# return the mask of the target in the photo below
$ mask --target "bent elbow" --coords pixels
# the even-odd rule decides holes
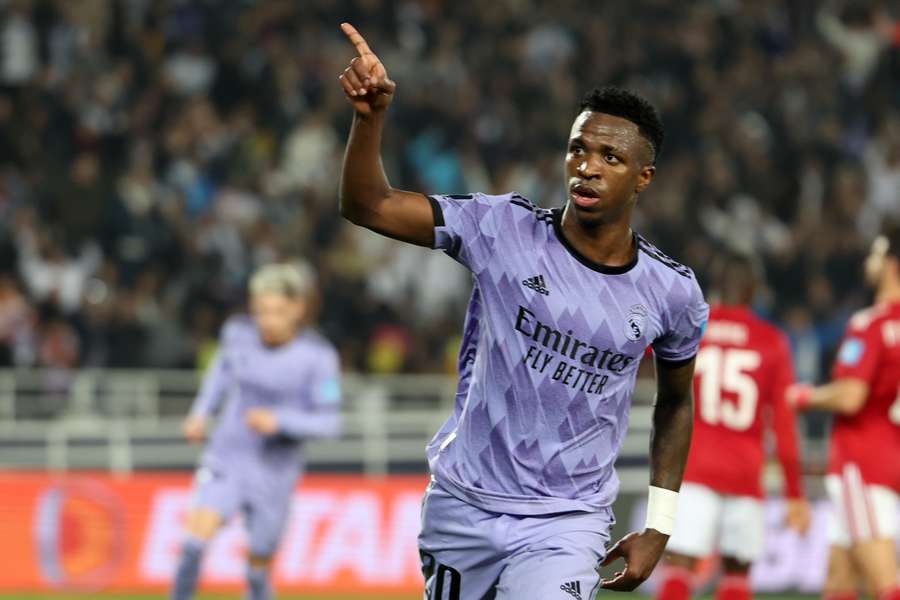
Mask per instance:
[[[367,228],[371,228],[377,216],[377,209],[374,209],[371,205],[353,200],[349,200],[344,197],[340,197],[339,208],[341,216],[352,224]]]
[[[339,210],[341,217],[350,222],[359,225],[359,211],[354,209],[353,203],[348,201],[342,194],[339,198]]]
[[[339,195],[339,210],[342,217],[353,224],[368,228],[375,226],[381,219],[384,203],[390,201],[393,191],[390,187],[382,192],[371,190],[360,192],[340,190]]]

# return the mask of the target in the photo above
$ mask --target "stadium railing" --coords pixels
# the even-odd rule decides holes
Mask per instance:
[[[135,470],[189,469],[195,465],[201,448],[187,443],[179,428],[191,405],[201,378],[196,372],[183,370],[145,370],[89,369],[70,371],[50,370],[0,369],[0,469],[45,469],[53,471],[96,469],[125,474]],[[424,446],[452,411],[456,384],[454,377],[437,375],[365,376],[347,373],[344,377],[343,430],[339,439],[310,441],[305,449],[310,470],[362,472],[374,477],[397,472],[425,472]],[[647,483],[647,455],[651,424],[653,387],[652,380],[639,379],[629,428],[618,464],[623,491],[642,491]]]

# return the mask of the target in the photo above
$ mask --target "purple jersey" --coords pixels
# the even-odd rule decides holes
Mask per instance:
[[[223,327],[219,351],[206,377],[192,409],[191,415],[209,416],[229,397],[220,415],[219,422],[204,456],[204,463],[221,466],[253,462],[256,468],[269,466],[285,475],[295,477],[302,463],[300,448],[303,439],[309,437],[335,436],[338,432],[340,395],[338,354],[330,342],[311,330],[304,330],[294,340],[280,347],[270,348],[263,344],[253,321],[247,316],[232,317]],[[245,413],[249,408],[268,408],[276,413],[280,432],[270,437],[254,432],[245,422]]]
[[[474,287],[467,313],[459,362],[460,378],[454,412],[428,445],[428,458],[433,475],[444,488],[466,502],[494,512],[524,515],[597,510],[611,505],[619,489],[614,464],[625,435],[638,366],[649,345],[661,361],[685,361],[696,355],[709,310],[692,271],[669,258],[639,236],[634,236],[638,251],[634,263],[619,267],[599,266],[577,252],[560,234],[562,209],[542,210],[515,193],[499,196],[473,195],[431,196],[435,219],[435,244],[474,273]]]

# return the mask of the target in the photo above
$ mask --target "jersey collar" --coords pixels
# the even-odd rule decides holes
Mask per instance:
[[[553,227],[557,238],[570,255],[586,267],[602,274],[616,275],[626,273],[635,267],[638,263],[640,252],[638,248],[637,235],[633,233],[632,242],[635,249],[634,256],[630,262],[620,266],[611,266],[596,262],[588,258],[578,251],[566,238],[561,228],[561,221],[563,212],[563,208],[555,208],[551,210],[553,217]]]

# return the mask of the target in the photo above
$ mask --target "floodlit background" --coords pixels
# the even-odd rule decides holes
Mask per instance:
[[[247,274],[269,260],[300,255],[313,261],[321,276],[320,330],[340,348],[346,373],[346,430],[341,440],[310,445],[311,477],[299,488],[274,579],[286,597],[420,596],[415,549],[419,499],[425,483],[424,444],[450,411],[462,313],[471,287],[467,273],[442,254],[394,243],[340,221],[336,205],[337,180],[351,113],[336,79],[354,53],[337,26],[347,20],[358,27],[399,85],[383,149],[393,185],[426,192],[517,191],[544,207],[561,204],[564,144],[581,95],[595,85],[614,83],[640,90],[661,108],[668,132],[657,179],[640,201],[636,229],[705,279],[710,258],[724,246],[751,252],[765,263],[768,285],[755,308],[788,330],[800,380],[823,381],[846,319],[870,300],[862,284],[860,262],[882,219],[900,216],[900,11],[897,3],[856,0],[641,0],[619,1],[457,0],[0,0],[0,474],[0,595],[43,599],[47,593],[162,597],[172,571],[197,448],[184,444],[178,429],[226,316],[242,308]],[[772,470],[768,555],[752,575],[757,592],[817,593],[824,573],[826,504],[819,502],[812,533],[800,539],[780,528],[779,476]],[[652,380],[642,380],[620,465],[623,487],[616,533],[641,520]],[[222,534],[207,559],[204,586],[236,596],[242,579],[243,538],[238,524]],[[819,499],[829,422],[816,415],[802,420],[807,489]]]

